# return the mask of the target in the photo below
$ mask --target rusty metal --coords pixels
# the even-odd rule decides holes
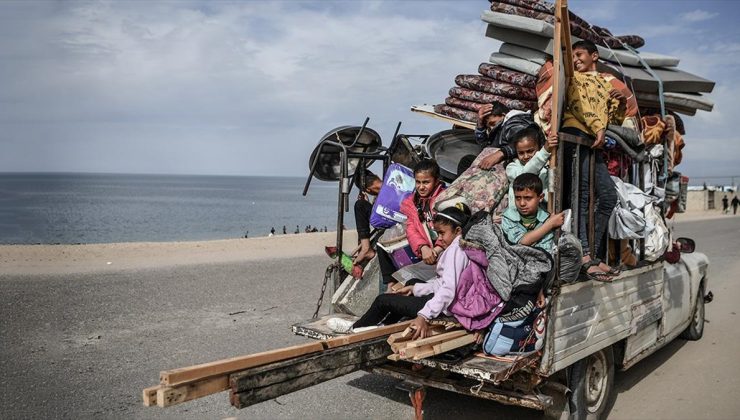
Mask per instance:
[[[589,252],[592,260],[596,258],[595,251],[595,193],[595,164],[596,159],[595,159],[597,151],[593,149],[589,149],[589,183],[588,187],[589,191],[588,216],[589,217],[588,230]]]

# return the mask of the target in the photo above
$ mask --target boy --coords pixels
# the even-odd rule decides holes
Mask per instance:
[[[616,188],[610,176],[601,150],[605,142],[605,131],[609,123],[620,125],[625,116],[628,99],[624,90],[615,89],[609,81],[596,71],[596,64],[599,58],[598,50],[591,41],[577,41],[573,46],[574,65],[576,70],[568,90],[567,102],[563,117],[563,131],[592,141],[591,149],[600,149],[595,152],[594,183],[595,206],[594,211],[594,244],[595,255],[591,255],[587,226],[589,206],[589,154],[583,149],[579,155],[580,179],[573,181],[579,183],[579,203],[570,203],[573,207],[578,206],[579,221],[578,234],[583,250],[583,266],[588,277],[600,281],[609,281],[606,277],[619,274],[618,270],[614,269],[598,259],[602,252],[602,244],[610,216],[617,202]],[[565,156],[571,156],[575,153],[577,145],[565,143]],[[567,164],[571,159],[565,159]]]
[[[358,198],[354,206],[354,213],[360,249],[354,259],[354,264],[361,264],[374,258],[375,252],[370,245],[370,218],[373,204],[368,198],[368,196],[376,197],[382,186],[382,182],[380,178],[367,169],[364,174],[356,178],[356,185],[360,191]]]
[[[518,176],[513,183],[513,187],[516,207],[510,207],[503,213],[502,222],[502,229],[510,243],[539,247],[552,254],[554,243],[553,230],[563,225],[564,221],[564,212],[551,216],[539,206],[544,198],[543,185],[537,174],[525,173]]]

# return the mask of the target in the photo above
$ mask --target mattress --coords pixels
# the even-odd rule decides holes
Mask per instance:
[[[670,92],[666,92],[664,95],[664,101],[667,106],[675,106],[687,109],[692,109],[710,112],[713,110],[714,102],[706,98],[699,94],[693,94]],[[659,96],[655,93],[637,92],[636,94],[638,102],[643,101],[648,102],[659,103]]]
[[[471,129],[475,129],[476,125],[475,121],[468,121],[442,114],[435,111],[435,107],[431,105],[415,105],[411,107],[411,111],[437,119],[457,126],[464,127]]]
[[[552,58],[551,56],[541,51],[536,50],[516,45],[515,44],[503,43],[499,50],[500,53],[526,60],[539,65],[539,66],[544,65],[547,60]]]
[[[481,19],[489,24],[485,36],[505,42],[541,51],[552,55],[554,26],[546,22],[524,17],[488,11],[483,12]],[[610,49],[597,45],[600,57],[606,60],[625,65],[641,66],[638,56],[628,50]],[[650,52],[640,52],[639,56],[651,67],[676,67],[680,62],[679,58]],[[579,37],[572,36],[573,43],[581,39]]]
[[[533,76],[537,76],[541,65],[527,60],[498,52],[495,52],[490,55],[489,61],[494,64],[511,69],[512,70],[519,71]]]
[[[678,69],[654,68],[653,70],[663,83],[664,92],[697,93],[701,92],[706,93],[712,92],[715,82],[709,80],[693,74]],[[611,65],[600,65],[597,70],[611,73],[620,78],[627,77],[631,80],[632,90],[638,92],[647,92],[658,93],[658,82],[645,70],[641,68],[628,66],[618,67]]]

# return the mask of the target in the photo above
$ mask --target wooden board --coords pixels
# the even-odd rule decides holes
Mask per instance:
[[[232,358],[176,369],[161,372],[160,377],[160,383],[164,385],[174,385],[181,384],[213,376],[222,375],[277,361],[317,352],[324,350],[324,345],[320,342],[314,342],[305,344]]]
[[[148,387],[143,390],[143,402],[144,406],[155,406],[157,403],[157,390],[161,387],[158,385],[156,386]]]
[[[253,404],[293,392],[362,369],[385,363],[391,351],[383,336],[375,339],[327,350],[323,352],[254,368],[231,375],[230,380],[231,393],[230,398],[231,404],[238,408],[243,408]]]
[[[403,331],[410,325],[412,321],[408,321],[385,326],[359,333],[349,334],[329,339],[323,341],[325,348],[329,349],[347,345],[354,343],[379,337],[384,337],[394,333]]]
[[[158,407],[167,407],[216,393],[224,391],[229,389],[229,385],[228,376],[223,375],[209,378],[199,381],[170,387],[166,386],[160,386],[156,393],[156,402]]]

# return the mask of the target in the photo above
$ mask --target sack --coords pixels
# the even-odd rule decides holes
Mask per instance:
[[[559,277],[562,282],[566,283],[574,283],[578,281],[583,257],[581,241],[574,235],[568,232],[563,232],[560,237],[558,244],[557,251],[560,258],[559,271]]]
[[[406,216],[400,212],[400,207],[401,203],[408,195],[412,194],[415,188],[415,182],[412,170],[400,164],[394,163],[389,166],[385,175],[381,189],[373,206],[370,218],[370,224],[376,228],[388,228],[398,223],[406,222]]]
[[[661,257],[666,251],[671,243],[670,233],[665,224],[661,216],[657,206],[653,204],[650,204],[645,207],[645,218],[647,225],[648,235],[645,242],[645,259],[649,261],[654,261]]]
[[[608,228],[610,237],[616,239],[639,239],[645,237],[646,223],[643,211],[644,208],[651,205],[653,198],[639,189],[639,188],[631,184],[623,182],[620,178],[612,177],[616,188],[618,199],[617,204],[610,217]]]
[[[489,170],[479,169],[479,164],[485,158],[499,149],[490,147],[483,150],[474,161],[471,166],[450,184],[448,188],[441,192],[435,201],[435,210],[440,211],[459,202],[463,202],[475,213],[482,210],[491,212],[497,209],[501,212],[506,209],[508,201],[508,179],[503,165],[496,165]]]
[[[540,309],[535,307],[533,311],[524,319],[519,321],[503,322],[496,319],[484,339],[482,347],[484,352],[489,355],[502,356],[508,354],[520,354],[533,352],[541,349],[544,342],[544,337],[546,322],[545,312]]]

